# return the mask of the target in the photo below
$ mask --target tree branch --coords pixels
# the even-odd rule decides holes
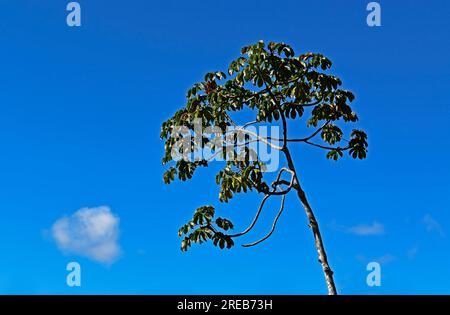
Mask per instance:
[[[223,111],[225,117],[228,118],[228,119],[235,127],[239,127],[238,126],[228,114],[228,112],[227,114],[225,110],[224,113]]]
[[[280,217],[284,209],[285,196],[282,196],[281,205],[276,217],[273,222],[272,227],[268,234],[259,240],[249,244],[244,244],[241,246],[245,247],[249,247],[254,246],[261,243],[269,238],[273,233],[275,231],[278,220]]]
[[[284,208],[284,200],[285,196],[292,188],[294,184],[295,177],[293,172],[287,168],[282,168],[279,172],[276,179],[272,184],[273,190],[272,192],[266,192],[266,193],[251,224],[247,229],[240,233],[229,235],[231,237],[238,237],[246,234],[253,229],[262,211],[264,205],[268,198],[275,195],[282,195],[282,203]],[[284,180],[280,180],[281,176],[283,172],[287,172],[291,174],[291,181],[289,182]],[[279,185],[287,183],[288,187],[287,189],[281,191],[277,191]]]
[[[321,99],[311,103],[307,103],[303,104],[294,102],[286,102],[282,105],[293,106],[309,107],[314,106],[319,104],[324,101],[324,97],[321,98]]]
[[[251,224],[247,229],[240,233],[229,235],[229,237],[238,237],[246,234],[253,229],[259,217],[265,203],[270,196],[270,195],[267,194],[263,199],[255,216]]]
[[[327,150],[332,150],[345,151],[349,149],[351,148],[348,146],[343,148],[339,147],[334,147],[324,146],[319,144],[313,143],[309,141],[303,141],[306,143],[313,146],[321,148]]]
[[[276,179],[271,185],[274,190],[275,191],[269,193],[272,195],[285,195],[293,188],[295,180],[295,174],[289,169],[285,167],[283,167],[278,174]],[[291,179],[289,182],[285,180],[280,179],[283,172],[287,172],[291,174]],[[285,190],[277,191],[277,190],[281,184],[282,185],[283,184],[288,186]]]
[[[305,142],[313,138],[328,125],[331,121],[332,120],[329,120],[319,128],[313,133],[311,135],[304,138],[290,138],[292,139],[287,138],[286,141],[289,142]],[[282,139],[278,138],[270,137],[265,138],[269,140],[282,141]]]
[[[282,110],[280,105],[271,90],[272,88],[272,82],[266,82],[259,68],[257,67],[256,66],[257,72],[258,70],[259,75],[263,81],[269,94],[278,110],[279,110],[282,121],[283,129],[283,145],[281,149],[282,150],[284,150],[287,146],[287,123],[286,118]]]
[[[237,131],[242,132],[244,133],[252,136],[263,142],[273,148],[277,150],[282,150],[282,147],[278,146],[274,144],[269,141],[269,137],[264,138],[253,132],[242,128],[243,127],[237,127]],[[228,132],[232,132],[236,133],[236,130],[232,130],[225,133],[225,136]]]

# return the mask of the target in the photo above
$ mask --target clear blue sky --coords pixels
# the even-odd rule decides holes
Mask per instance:
[[[1,1],[0,10],[0,110],[0,293],[190,293],[253,293],[318,294],[327,293],[304,213],[294,198],[290,198],[275,235],[261,246],[250,249],[237,247],[230,251],[220,251],[207,245],[194,247],[188,254],[179,250],[178,227],[189,219],[196,206],[211,203],[217,204],[217,188],[204,182],[213,182],[214,174],[202,170],[191,183],[162,184],[160,124],[183,104],[186,90],[207,71],[224,69],[238,54],[240,47],[261,39],[288,42],[299,52],[315,51],[325,54],[334,61],[334,71],[357,96],[355,107],[361,119],[359,126],[368,130],[370,150],[367,161],[354,161],[347,158],[337,163],[326,160],[321,152],[300,147],[293,152],[306,190],[320,222],[339,290],[343,293],[449,293],[450,267],[450,196],[449,192],[450,120],[450,3],[446,1],[382,1],[382,27],[370,29],[366,24],[366,1],[218,1],[131,1],[82,0],[82,28],[69,28],[66,24],[65,1]],[[62,253],[51,239],[49,231],[56,220],[81,208],[107,205],[120,219],[120,244],[123,254],[113,265],[106,266],[82,257]],[[221,213],[232,217],[240,228],[245,227],[259,198],[252,196],[220,207]],[[82,265],[82,288],[70,288],[65,284],[66,263],[77,260]],[[371,288],[366,285],[366,263],[379,260],[382,264],[382,287]],[[253,240],[264,233],[270,225],[268,221],[246,240]]]

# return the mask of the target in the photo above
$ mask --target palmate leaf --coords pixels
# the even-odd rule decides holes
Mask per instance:
[[[201,206],[194,213],[193,219],[181,227],[178,232],[178,236],[184,236],[181,245],[181,251],[187,251],[193,243],[201,244],[211,239],[213,244],[221,249],[227,248],[228,249],[234,246],[234,242],[230,236],[218,231],[220,229],[227,231],[233,228],[233,223],[227,219],[222,218],[218,218],[213,222],[215,211],[214,207],[210,206]]]

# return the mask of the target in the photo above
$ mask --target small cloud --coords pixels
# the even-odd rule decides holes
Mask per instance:
[[[422,221],[426,228],[428,232],[434,232],[438,234],[439,236],[444,237],[445,237],[445,235],[444,231],[441,226],[439,222],[433,218],[430,214],[426,214],[423,219]]]
[[[385,233],[384,225],[377,222],[373,222],[372,224],[361,224],[349,227],[336,224],[337,223],[333,222],[328,226],[331,228],[337,231],[356,235],[361,236],[380,235]]]
[[[64,253],[84,256],[100,263],[110,265],[119,257],[121,251],[118,243],[119,231],[119,217],[113,214],[108,206],[104,206],[92,208],[81,208],[70,216],[66,216],[59,219],[54,223],[51,229],[51,233],[58,246]]]
[[[388,254],[381,256],[374,260],[375,261],[381,264],[381,265],[385,265],[394,261],[398,258],[393,255],[389,254]]]
[[[407,256],[409,259],[413,259],[417,256],[419,249],[419,248],[420,247],[416,246],[411,248],[407,251]]]
[[[386,254],[376,258],[369,258],[362,254],[357,254],[355,257],[356,260],[363,263],[376,262],[382,265],[385,265],[394,261],[397,260],[397,257],[391,254]]]
[[[380,235],[384,234],[385,230],[384,229],[384,225],[381,224],[377,222],[373,222],[373,223],[369,225],[365,224],[362,224],[347,228],[347,232],[349,233],[362,236],[376,235]]]
[[[144,249],[138,249],[137,252],[138,255],[143,256],[141,255],[146,255],[147,253],[148,252]]]

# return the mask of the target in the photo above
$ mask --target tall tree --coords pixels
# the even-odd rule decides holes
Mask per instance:
[[[280,198],[280,208],[268,234],[258,241],[242,246],[249,247],[259,244],[271,236],[284,209],[286,195],[295,193],[307,216],[324,274],[329,294],[337,294],[336,288],[317,220],[303,188],[290,149],[292,144],[300,144],[324,150],[328,159],[337,160],[347,151],[352,158],[365,159],[367,151],[367,135],[361,130],[352,130],[348,139],[344,139],[344,133],[337,123],[354,123],[359,119],[349,105],[354,99],[352,92],[340,88],[342,81],[330,73],[332,62],[321,54],[307,53],[297,56],[288,44],[260,41],[255,44],[243,48],[240,57],[232,62],[227,72],[215,72],[206,74],[203,82],[197,83],[187,92],[187,104],[162,125],[161,138],[165,140],[165,153],[162,164],[172,163],[164,175],[164,182],[169,184],[177,177],[183,181],[191,179],[197,168],[207,166],[220,155],[225,165],[216,175],[216,182],[220,187],[219,200],[226,203],[237,193],[255,191],[263,196],[254,218],[249,227],[240,233],[231,233],[234,224],[228,219],[215,216],[215,208],[210,205],[202,206],[195,211],[192,219],[179,229],[179,236],[183,237],[181,248],[184,252],[194,243],[202,243],[210,240],[221,249],[233,247],[235,239],[246,234],[255,227],[265,204],[269,198]],[[279,167],[274,174],[267,171],[267,166],[254,148],[255,144],[267,146],[284,156],[285,166]],[[262,124],[278,126],[281,130],[279,138],[259,134],[248,129]],[[292,137],[289,131],[291,120],[306,120],[305,128],[309,132],[301,137]],[[238,124],[231,116],[240,111],[246,111],[256,118],[243,124]],[[205,157],[204,150],[211,154]]]

